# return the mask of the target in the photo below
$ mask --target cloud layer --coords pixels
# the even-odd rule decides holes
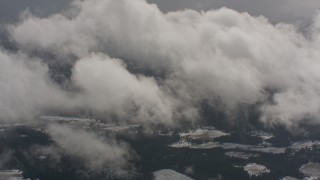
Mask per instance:
[[[255,17],[226,8],[201,12],[190,10],[177,11],[166,13],[161,12],[156,5],[149,4],[144,0],[96,0],[86,1],[74,0],[70,10],[63,13],[52,15],[46,18],[40,18],[25,12],[20,23],[7,27],[11,37],[18,45],[21,51],[27,54],[34,51],[53,52],[59,56],[62,61],[71,55],[78,59],[72,70],[71,83],[79,88],[72,98],[66,96],[64,91],[57,89],[45,76],[46,67],[41,65],[34,71],[29,72],[30,67],[16,63],[16,58],[9,63],[9,69],[22,68],[27,73],[36,74],[30,77],[30,81],[40,77],[30,89],[40,89],[47,104],[42,104],[36,101],[28,101],[37,111],[37,106],[49,108],[56,104],[63,103],[68,99],[68,107],[74,109],[84,107],[100,113],[117,116],[128,120],[144,122],[160,122],[171,124],[180,119],[195,121],[199,116],[199,108],[202,101],[209,101],[212,106],[222,106],[228,112],[247,105],[257,105],[262,114],[261,121],[269,125],[280,123],[292,128],[307,118],[313,123],[320,123],[319,83],[320,78],[319,69],[320,23],[319,16],[315,16],[313,24],[305,35],[301,34],[294,25],[284,24],[272,25],[264,16]],[[26,94],[16,91],[17,97],[13,97],[8,90],[2,97],[10,97],[8,103],[19,102]],[[19,106],[12,105],[13,109],[24,109]],[[9,77],[11,73],[6,73],[3,77]],[[11,87],[17,91],[22,88]],[[0,111],[10,112],[3,108]],[[9,79],[11,84],[16,81]],[[0,83],[6,83],[2,79]]]

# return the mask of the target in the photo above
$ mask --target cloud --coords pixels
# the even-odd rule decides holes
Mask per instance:
[[[127,174],[130,167],[129,161],[135,156],[128,145],[124,143],[115,141],[114,139],[105,139],[98,137],[94,134],[83,130],[77,130],[63,126],[57,125],[50,125],[48,130],[50,135],[59,148],[54,148],[52,149],[58,149],[58,151],[50,151],[51,148],[44,148],[43,150],[51,155],[58,157],[61,155],[54,153],[64,153],[70,156],[75,157],[81,159],[83,164],[87,169],[95,172],[99,172],[107,169],[107,170],[115,173],[115,175],[123,176],[123,175]]]
[[[12,54],[0,49],[0,52],[0,107],[0,116],[1,120],[8,120],[27,119],[47,109],[62,109],[67,108],[69,103],[66,99],[68,98],[67,94],[61,91],[58,86],[52,83],[48,77],[48,68],[38,60],[33,59],[22,53]]]
[[[312,123],[319,123],[319,76],[318,70],[320,65],[318,60],[319,36],[319,16],[315,16],[313,24],[305,35],[301,34],[294,25],[281,23],[274,25],[262,16],[256,17],[227,8],[202,12],[191,10],[175,11],[167,13],[161,12],[156,5],[149,4],[143,0],[110,0],[100,1],[96,0],[86,1],[75,0],[70,10],[66,12],[55,14],[45,18],[39,18],[27,12],[19,23],[8,27],[12,39],[16,41],[22,51],[28,52],[35,49],[52,52],[63,56],[74,55],[79,61],[73,66],[72,82],[82,90],[79,96],[78,106],[88,107],[98,112],[104,112],[130,118],[154,122],[173,122],[179,113],[184,113],[180,118],[192,121],[197,115],[201,102],[207,100],[214,108],[218,104],[222,105],[226,111],[232,111],[240,106],[253,105],[258,105],[262,114],[261,121],[267,124],[284,124],[288,126],[296,126],[306,118],[310,118]],[[137,72],[128,71],[131,66],[137,68]],[[143,72],[152,72],[148,74]]]
[[[93,54],[88,57],[82,58],[74,64],[72,79],[76,86],[81,88],[83,90],[81,96],[82,100],[81,104],[83,104],[88,108],[101,113],[105,113],[113,115],[133,121],[144,122],[151,122],[155,123],[159,122],[170,123],[173,115],[170,98],[166,96],[153,78],[149,78],[142,75],[134,75],[127,71],[123,62],[118,59],[114,59],[102,54]]]
[[[1,151],[0,156],[0,168],[2,168],[2,169],[6,167],[7,163],[11,162],[9,161],[12,160],[14,152],[12,151],[14,150],[9,149],[5,149]]]

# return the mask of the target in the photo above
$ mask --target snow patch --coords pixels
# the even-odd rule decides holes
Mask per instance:
[[[162,169],[164,170],[160,170],[153,173],[155,180],[193,180],[193,179],[185,175],[169,169]]]
[[[310,176],[307,178],[316,179],[320,179],[320,163],[309,162],[309,163],[302,165],[299,169],[300,172],[306,176]]]
[[[247,159],[255,157],[259,157],[261,155],[257,154],[249,153],[240,152],[232,151],[228,151],[230,152],[226,152],[225,155],[232,158]]]
[[[270,173],[270,170],[266,167],[262,165],[254,163],[251,163],[247,164],[245,167],[244,165],[244,170],[248,173],[250,177],[255,176],[260,176],[264,174]]]
[[[226,133],[220,130],[216,130],[214,127],[208,126],[207,127],[199,128],[195,130],[190,130],[189,132],[185,133],[180,133],[180,137],[184,139],[191,140],[212,140],[223,136],[227,136],[231,134],[230,133]]]

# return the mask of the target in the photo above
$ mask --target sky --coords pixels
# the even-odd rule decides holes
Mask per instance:
[[[153,2],[158,4],[159,8],[165,11],[170,11],[180,9],[189,8],[199,10],[207,10],[220,8],[225,6],[229,8],[234,9],[240,12],[247,12],[252,15],[257,16],[262,15],[268,18],[271,22],[275,23],[284,22],[295,22],[310,18],[316,10],[317,11],[320,7],[320,3],[316,0],[307,0],[303,1],[299,0],[240,0],[183,0],[149,0],[149,2]]]
[[[315,11],[319,10],[320,4],[318,0],[303,0],[305,1],[297,0],[250,0],[148,0],[148,2],[157,4],[161,10],[165,12],[188,8],[198,10],[207,10],[220,8],[225,6],[241,12],[247,12],[254,16],[265,15],[272,23],[287,22],[294,23],[304,21],[308,19],[314,15]],[[15,20],[20,12],[28,8],[36,14],[44,16],[68,8],[71,0],[57,0],[53,1],[49,0],[2,0],[0,8],[0,22],[6,22]]]

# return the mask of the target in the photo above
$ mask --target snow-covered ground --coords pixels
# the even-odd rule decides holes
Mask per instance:
[[[216,129],[210,126],[207,127],[200,128],[183,133],[179,133],[181,140],[169,145],[170,147],[177,148],[186,148],[199,149],[203,149],[222,148],[228,150],[237,150],[257,152],[275,154],[281,154],[286,152],[286,148],[280,147],[282,148],[269,146],[265,144],[257,145],[251,145],[232,143],[224,143],[216,142],[215,139],[219,137],[231,135],[228,133]],[[264,141],[273,137],[271,133],[260,131],[253,131],[250,135],[261,137],[263,141]],[[193,142],[197,140],[203,141],[203,143],[199,142]]]
[[[259,137],[263,140],[265,141],[266,140],[273,138],[274,136],[272,133],[266,132],[259,130],[255,131],[253,131],[249,134],[252,136]]]
[[[199,128],[195,130],[191,130],[188,132],[184,133],[180,133],[180,137],[183,139],[194,140],[211,140],[215,139],[219,137],[231,135],[228,133],[226,133],[220,130],[216,130],[214,127],[208,126],[207,127]]]
[[[232,158],[247,159],[255,157],[259,157],[260,156],[259,154],[249,153],[240,152],[234,151],[228,151],[230,152],[226,152],[225,155]]]
[[[182,140],[177,142],[176,142],[169,145],[169,147],[178,148],[192,148],[193,144],[192,146],[192,143],[187,141]]]
[[[164,170],[160,170],[153,173],[154,177],[154,180],[193,180],[193,179],[185,175],[169,169],[162,169]]]
[[[248,145],[244,144],[230,143],[222,143],[222,147],[223,149],[227,149],[236,150],[236,149],[246,151],[259,152],[264,153],[277,154],[281,154],[285,153],[286,149],[287,148],[273,147],[266,147],[258,145]]]
[[[205,143],[197,144],[193,144],[192,148],[191,146],[190,148],[195,149],[209,149],[221,147],[220,143],[216,142],[207,142]]]
[[[290,148],[296,152],[297,152],[303,149],[308,150],[312,150],[314,146],[320,146],[320,141],[304,141],[300,142],[296,142],[291,145]]]
[[[244,165],[244,170],[251,176],[260,176],[264,174],[270,173],[270,170],[266,167],[262,165],[254,163],[251,163],[247,164],[245,167]]]
[[[66,121],[64,122],[72,121],[76,121],[84,123],[93,123],[97,121],[94,119],[83,118],[75,117],[71,117],[55,116],[40,116],[39,118],[43,120],[50,121],[54,121],[52,122],[57,121],[55,122],[63,121],[61,122]]]
[[[270,143],[266,140],[273,138],[273,134],[262,131],[254,131],[249,134],[252,136],[256,136],[261,138],[263,142],[258,145],[253,145],[234,143],[229,143],[227,142],[223,143],[217,142],[216,138],[229,135],[231,134],[216,129],[212,127],[203,127],[205,128],[200,128],[183,133],[179,133],[180,137],[179,141],[171,144],[168,146],[175,148],[183,148],[202,149],[206,149],[221,148],[227,150],[235,150],[255,152],[273,154],[283,154],[287,152],[287,150],[291,150],[290,152],[295,153],[302,150],[313,150],[315,146],[320,146],[320,141],[308,141],[294,142],[291,146],[283,147],[275,147]]]
[[[320,179],[320,163],[310,162],[306,164],[305,164],[300,167],[299,171],[310,179],[318,179],[316,180]]]
[[[179,141],[169,145],[170,147],[177,148],[183,148],[202,149],[206,149],[221,148],[227,150],[238,150],[247,151],[264,153],[273,154],[281,154],[285,153],[286,149],[287,148],[273,147],[266,147],[258,145],[257,146],[253,145],[240,144],[234,143],[225,143],[213,142],[197,143],[199,144],[188,142],[190,141],[182,140],[180,141]]]
[[[70,127],[80,127],[85,129],[89,129],[94,128],[98,130],[102,130],[116,132],[121,132],[141,127],[141,125],[139,125],[133,124],[135,125],[127,124],[121,124],[105,123],[98,120],[86,118],[73,117],[53,116],[40,116],[39,119],[44,120],[48,122],[57,123],[61,123],[65,124]]]
[[[114,124],[110,124],[101,123],[97,124],[97,126],[98,127],[102,130],[112,131],[115,132],[119,132],[126,131],[131,129],[135,129],[141,127],[141,125],[136,125],[120,124],[121,125]]]
[[[293,177],[287,176],[281,179],[279,180],[298,180],[298,179]]]

